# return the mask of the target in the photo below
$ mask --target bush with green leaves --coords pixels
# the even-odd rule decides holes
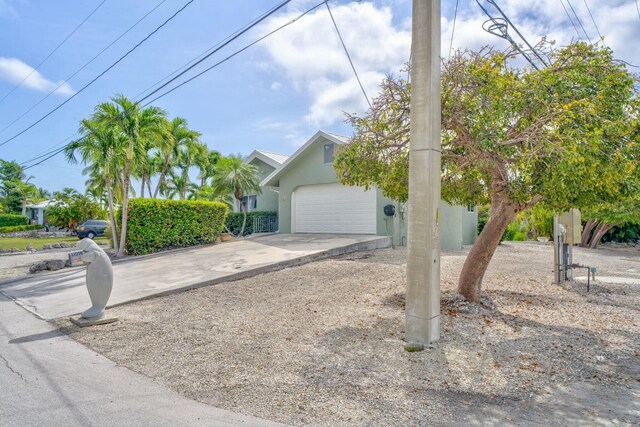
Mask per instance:
[[[0,227],[9,227],[14,226],[29,225],[29,218],[25,216],[21,215],[5,214],[0,214]]]
[[[25,231],[30,231],[43,229],[45,227],[42,225],[37,224],[34,224],[30,225],[24,225],[10,226],[0,227],[0,233],[9,233]]]
[[[228,231],[235,235],[239,234],[242,227],[243,218],[243,214],[241,212],[235,213],[236,212],[227,214],[226,224],[225,224]],[[274,211],[255,211],[251,212],[247,212],[247,219],[246,226],[244,232],[244,236],[252,234],[254,232],[253,227],[253,218],[259,216],[275,216],[278,214]]]
[[[510,223],[507,228],[502,237],[502,241],[526,241],[527,237],[526,233],[522,228],[522,223],[517,220]]]
[[[201,244],[214,243],[220,235],[224,227],[227,208],[225,204],[217,202],[182,200],[138,199],[130,199],[128,207],[128,220],[125,250],[128,254],[137,255],[155,252],[163,249],[192,246]]]

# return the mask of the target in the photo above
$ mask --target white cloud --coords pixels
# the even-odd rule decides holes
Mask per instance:
[[[22,86],[41,92],[49,92],[55,89],[55,93],[62,96],[69,96],[74,94],[75,92],[69,84],[61,81],[55,82],[47,79],[39,72],[29,65],[16,58],[0,57],[0,78],[14,84],[18,84],[27,77],[22,84]]]
[[[331,125],[344,119],[342,111],[363,113],[368,107],[355,78],[326,9],[323,7],[265,40],[264,46],[269,58],[257,64],[266,72],[286,75],[288,79],[279,81],[309,95],[310,106],[304,117],[309,126]],[[371,2],[352,2],[332,7],[333,13],[363,84],[370,98],[376,97],[382,77],[388,73],[398,74],[408,60],[411,40],[410,19],[392,15],[399,8],[395,1],[380,0],[388,6],[377,7]],[[499,3],[506,14],[532,45],[544,37],[556,41],[556,47],[567,45],[578,37],[560,2],[556,0],[514,0]],[[634,0],[611,0],[604,2],[588,1],[589,6],[600,31],[604,35],[606,44],[613,49],[615,58],[640,66],[640,27]],[[475,1],[460,2],[452,48],[473,50],[491,44],[498,49],[507,49],[508,42],[484,31],[481,26],[488,19]],[[268,21],[258,32],[264,33],[289,21],[315,2],[308,0],[298,4],[298,8]],[[599,38],[584,2],[571,2],[593,42]],[[453,20],[453,16],[441,18],[441,40],[442,56],[448,56]],[[511,28],[509,32],[519,42],[517,35]]]
[[[534,2],[527,0],[513,0],[500,3],[504,12],[531,44],[538,42],[543,36],[556,41],[556,46],[564,46],[578,39],[577,32],[559,1],[555,0],[542,0]],[[605,2],[592,0],[587,2],[597,26],[604,38],[605,44],[613,49],[616,58],[640,65],[640,45],[634,41],[640,40],[640,24],[634,0],[610,0]],[[459,12],[457,19],[453,44],[454,48],[476,49],[487,44],[495,46],[500,49],[508,47],[508,42],[483,31],[481,24],[489,18],[472,2],[473,7],[469,7]],[[588,10],[584,2],[571,2],[592,42],[596,42],[599,37]],[[452,25],[452,20],[442,20],[442,41],[443,57],[448,54]],[[565,0],[564,4],[582,37],[586,39],[580,26]],[[520,39],[512,28],[509,32],[519,43]],[[488,5],[488,10],[496,17],[501,16]]]
[[[274,90],[278,90],[282,87],[282,83],[276,81],[271,84],[271,89]]]
[[[326,8],[321,8],[292,25],[265,40],[265,47],[275,68],[284,70],[292,86],[296,89],[308,93],[312,100],[310,108],[305,117],[308,124],[316,126],[328,125],[344,119],[342,111],[359,112],[365,111],[368,106],[341,45]],[[370,98],[374,97],[385,74],[397,72],[409,58],[410,32],[405,28],[397,29],[392,24],[393,14],[389,7],[376,8],[372,3],[351,3],[332,7],[333,14],[364,87]],[[260,32],[264,32],[281,25],[298,15],[300,11],[291,11],[267,22]]]

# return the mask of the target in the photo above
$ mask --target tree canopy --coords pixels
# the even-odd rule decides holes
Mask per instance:
[[[482,277],[504,230],[517,213],[542,201],[554,210],[586,207],[608,202],[615,202],[638,192],[640,184],[637,158],[640,154],[639,103],[635,86],[637,78],[627,70],[624,63],[614,60],[610,49],[599,46],[576,43],[551,53],[551,66],[540,70],[520,69],[512,65],[513,55],[486,48],[476,52],[459,52],[443,62],[441,67],[442,119],[442,196],[448,202],[470,205],[491,203],[491,216],[468,257],[460,277],[459,290],[468,300],[479,300]],[[411,83],[405,79],[389,76],[382,83],[380,96],[375,99],[371,110],[365,116],[349,115],[347,119],[355,129],[351,142],[340,148],[334,161],[341,182],[351,185],[378,186],[388,196],[403,202],[408,199],[408,174],[409,122]]]

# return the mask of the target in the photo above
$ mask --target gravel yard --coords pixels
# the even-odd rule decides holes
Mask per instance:
[[[500,424],[547,425],[585,424],[600,425],[637,425],[640,421],[640,262],[638,249],[588,251],[576,247],[573,260],[598,267],[598,279],[587,294],[585,284],[569,284],[564,288],[551,284],[551,244],[506,242],[500,246],[483,281],[487,305],[471,306],[453,298],[465,252],[442,253],[442,339],[431,348],[415,354],[403,351],[405,248],[356,253],[246,279],[112,308],[109,313],[120,318],[118,323],[81,329],[62,318],[55,322],[75,339],[120,364],[159,381],[189,397],[222,408],[294,425],[387,425]],[[616,275],[630,280],[606,280]]]
[[[40,261],[55,260],[67,260],[69,253],[76,249],[70,248],[66,249],[58,249],[28,253],[4,254],[0,255],[0,281],[8,280],[29,275],[29,267],[34,264]]]

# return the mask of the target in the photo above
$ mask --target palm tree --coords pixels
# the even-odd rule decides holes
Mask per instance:
[[[166,175],[170,165],[171,158],[177,159],[183,149],[187,148],[193,144],[199,142],[200,133],[189,129],[185,118],[177,117],[170,121],[165,120],[163,124],[164,129],[161,140],[159,142],[159,152],[163,159],[158,183],[152,197],[156,198],[159,192],[166,185]]]
[[[114,245],[114,250],[117,243],[117,234],[114,205],[114,195],[119,189],[113,184],[119,182],[124,162],[124,150],[128,141],[114,126],[104,126],[94,119],[86,119],[81,121],[80,132],[84,137],[70,143],[64,150],[65,155],[68,161],[73,164],[77,163],[76,152],[80,156],[82,164],[88,165],[82,173],[90,173],[90,179],[86,182],[92,186],[107,192],[108,206]],[[102,177],[101,181],[96,177]]]
[[[145,151],[148,146],[147,141],[155,136],[166,119],[165,111],[156,107],[148,107],[144,109],[140,109],[138,104],[133,102],[122,95],[118,95],[111,98],[111,102],[102,103],[97,106],[94,119],[103,125],[116,128],[126,140],[124,151],[125,160],[123,172],[123,179],[124,183],[122,209],[122,223],[119,246],[115,257],[124,257],[128,216],[128,201],[131,182],[131,175],[135,161],[146,161],[147,151]]]
[[[221,157],[216,165],[216,173],[213,179],[213,188],[216,193],[221,195],[226,194],[233,194],[234,198],[239,202],[243,213],[243,222],[239,236],[243,236],[247,217],[246,206],[242,202],[243,195],[251,193],[260,193],[261,191],[259,184],[260,180],[256,166],[245,163],[239,156]]]
[[[234,198],[228,193],[224,194],[220,194],[216,193],[212,187],[205,185],[205,186],[194,191],[188,196],[188,199],[193,200],[201,200],[218,202],[223,203],[227,205],[228,209],[233,209],[233,204]]]
[[[190,182],[188,175],[181,174],[177,174],[173,171],[170,171],[169,178],[166,182],[166,190],[165,194],[167,198],[172,199],[176,196],[181,200],[185,200],[189,196],[198,188],[194,183]]]
[[[215,172],[215,167],[218,161],[221,156],[220,153],[214,150],[207,150],[206,156],[200,156],[195,159],[195,163],[199,170],[198,178],[200,181],[200,187],[201,189],[205,188],[207,181],[214,176]]]

